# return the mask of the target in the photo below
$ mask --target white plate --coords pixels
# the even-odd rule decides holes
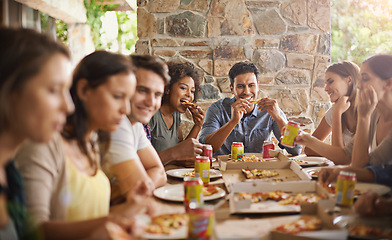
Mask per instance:
[[[173,185],[168,185],[155,189],[153,193],[155,197],[165,200],[179,202],[183,202],[184,200],[184,185],[182,184],[175,184]],[[204,196],[204,201],[208,201],[217,199],[225,196],[225,192],[222,188],[216,187],[218,188],[218,192],[209,196]]]
[[[332,166],[334,165],[331,161],[326,158],[322,157],[316,157],[300,156],[302,157],[297,157],[292,160],[296,161],[300,166],[304,167],[319,166],[328,166],[332,164]]]
[[[358,182],[360,183],[356,183],[355,189],[357,189],[364,193],[368,191],[368,190],[372,190],[380,195],[382,195],[386,194],[392,190],[387,186],[379,184],[370,183],[366,183]]]
[[[184,174],[191,172],[195,169],[193,168],[182,168],[180,169],[174,169],[166,171],[167,175],[173,177],[180,178],[184,178]],[[219,170],[211,169],[210,170],[210,178],[218,178],[223,176]]]
[[[160,239],[164,240],[179,239],[185,239],[187,238],[188,230],[188,226],[185,225],[180,228],[176,230],[169,234],[160,234],[144,233],[143,235],[143,239],[155,239],[153,240]]]

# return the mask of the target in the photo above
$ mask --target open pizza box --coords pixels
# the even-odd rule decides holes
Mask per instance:
[[[230,212],[235,214],[262,213],[274,214],[289,213],[295,213],[312,214],[317,212],[317,203],[305,203],[296,205],[292,204],[283,205],[274,200],[267,200],[254,203],[253,204],[252,199],[242,199],[238,193],[265,193],[279,191],[291,194],[297,194],[308,195],[312,194],[320,199],[325,199],[329,197],[328,192],[318,183],[314,181],[272,182],[266,182],[257,181],[253,182],[242,182],[231,184],[231,191],[229,198]],[[309,202],[314,200],[314,198],[308,198]]]
[[[309,231],[305,231],[294,234],[279,232],[273,229],[270,233],[270,240],[312,240],[329,239],[333,239],[342,240],[347,239],[348,235],[348,231],[333,223],[334,219],[337,215],[334,213],[335,205],[335,201],[330,199],[326,200],[320,200],[317,205],[316,212],[309,211],[306,215],[302,215],[296,216],[297,220],[303,217],[316,217],[322,221],[321,226],[319,230]],[[274,228],[283,224],[292,222],[290,221],[286,221],[285,219],[281,219],[281,223],[277,225],[273,224]]]
[[[222,163],[221,168],[222,177],[228,190],[231,191],[231,185],[240,182],[248,181],[251,182],[255,182],[259,181],[264,182],[277,182],[300,181],[311,181],[311,176],[306,172],[302,171],[302,167],[293,161],[276,161],[272,162],[238,162],[235,164],[228,164]],[[277,176],[260,179],[247,179],[243,173],[241,169],[254,169],[267,170],[276,174],[277,172]]]
[[[288,156],[284,155],[282,151],[280,150],[271,150],[269,151],[270,155],[274,158],[264,159],[266,161],[260,162],[255,162],[261,164],[279,161],[289,161],[290,159]],[[229,167],[232,165],[236,166],[235,165],[243,163],[242,161],[236,161],[238,162],[232,161],[231,160],[231,156],[230,154],[228,155],[223,155],[217,156],[218,162],[220,167],[222,168],[222,165],[228,165]],[[249,156],[247,157],[254,156],[258,158],[262,158],[262,153],[244,153],[244,156]]]

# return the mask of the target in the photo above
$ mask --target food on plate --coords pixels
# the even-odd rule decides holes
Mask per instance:
[[[203,196],[210,196],[216,193],[218,193],[219,189],[218,191],[218,188],[212,185],[205,185],[207,186],[203,186],[202,190]]]
[[[270,178],[274,177],[279,176],[279,173],[275,172],[277,171],[268,170],[252,169],[254,170],[246,169],[242,169],[242,173],[244,174],[247,179],[259,179]]]
[[[250,101],[248,102],[251,104],[258,104],[261,100],[261,98],[256,100]]]
[[[190,171],[183,174],[182,177],[195,177],[195,170],[191,171]]]
[[[285,233],[294,234],[305,231],[312,231],[319,230],[321,227],[322,222],[319,218],[311,216],[305,216],[307,217],[302,217],[297,220],[293,222],[287,223],[279,226],[274,229],[276,231]]]
[[[324,187],[328,193],[335,194],[336,192],[336,186],[329,184],[331,185],[325,186]],[[354,197],[358,197],[360,195],[364,193],[365,192],[359,189],[354,189]]]
[[[307,173],[312,177],[318,177],[318,176],[320,172],[320,170],[316,169],[309,169],[311,170],[307,170]]]
[[[308,164],[310,163],[301,159],[294,159],[295,162],[301,165],[302,164]]]
[[[159,215],[152,218],[150,224],[146,226],[146,230],[144,230],[148,233],[157,234],[169,234],[178,229],[188,224],[188,216],[185,214],[162,214],[164,215]]]
[[[287,193],[277,190],[279,191],[267,192],[261,192],[253,193],[243,192],[239,192],[238,195],[240,199],[250,200],[254,203],[255,203],[268,200],[272,200],[277,201],[281,205],[298,205],[302,203],[308,203],[313,204],[318,203],[319,199],[326,198],[323,196],[319,196],[315,194],[302,194],[304,193],[292,194]]]
[[[230,161],[237,162],[264,162],[267,160],[262,158],[263,157],[258,157],[254,155],[249,156],[245,155],[240,159],[238,160],[232,160]]]
[[[371,237],[383,238],[392,239],[392,229],[386,230],[385,230],[381,228],[367,226],[363,224],[360,224],[356,225],[349,227],[349,235],[352,236]]]
[[[131,236],[118,225],[115,223],[111,222],[107,222],[105,225],[105,227],[109,235],[110,239],[123,240],[130,240],[132,239]]]

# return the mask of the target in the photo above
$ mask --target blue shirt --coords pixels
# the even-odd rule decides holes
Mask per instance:
[[[281,138],[280,130],[276,121],[269,115],[267,111],[259,111],[256,106],[249,115],[243,117],[240,121],[234,128],[220,149],[214,153],[214,156],[219,155],[231,154],[231,146],[232,142],[243,142],[244,146],[244,152],[253,153],[262,153],[263,145],[264,141],[269,141],[273,132],[275,136],[279,141],[279,147],[287,149],[287,152],[293,155],[297,155],[301,152],[302,146],[297,145],[293,148],[284,147],[280,143],[280,136]],[[206,136],[218,130],[231,119],[231,106],[236,100],[234,97],[232,98],[224,98],[214,103],[208,108],[202,128],[199,141],[204,144]],[[281,116],[286,120],[284,113],[280,109]]]
[[[365,168],[370,170],[374,173],[375,179],[375,183],[386,185],[390,187],[392,187],[392,165],[383,166],[379,166],[368,164],[365,167]]]

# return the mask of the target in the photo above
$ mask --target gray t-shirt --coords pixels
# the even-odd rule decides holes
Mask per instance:
[[[161,151],[174,146],[179,143],[178,131],[181,121],[181,115],[177,111],[173,113],[173,124],[170,130],[164,121],[160,109],[151,119],[149,123],[151,131],[151,142],[157,152]]]
[[[354,135],[354,133],[350,132],[350,130],[349,129],[345,127],[342,133],[343,137],[344,146],[345,145],[346,145],[353,139]],[[326,113],[324,117],[327,123],[331,128],[332,126],[332,117],[334,109],[334,104]]]

